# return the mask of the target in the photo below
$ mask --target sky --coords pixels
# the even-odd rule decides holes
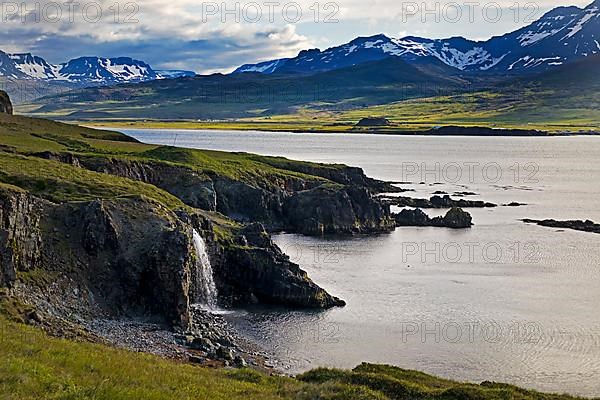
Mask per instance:
[[[451,1],[345,0],[335,1],[299,0],[291,1],[259,0],[241,1],[155,0],[79,0],[39,1],[21,0],[13,2],[1,0],[0,49],[8,53],[29,52],[44,57],[49,63],[60,63],[79,56],[117,57],[126,56],[146,61],[155,69],[184,69],[202,73],[227,72],[242,64],[294,56],[301,50],[312,48],[327,48],[345,43],[357,37],[383,33],[391,37],[418,36],[437,38],[460,36],[475,40],[483,40],[515,30],[532,22],[554,7],[575,5],[584,8],[592,0],[568,0],[564,2],[553,0],[522,1],[512,0],[478,1]]]

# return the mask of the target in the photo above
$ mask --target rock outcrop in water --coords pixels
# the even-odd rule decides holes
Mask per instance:
[[[423,227],[427,226],[436,227],[445,227],[455,229],[471,228],[472,224],[472,218],[470,214],[459,208],[454,207],[447,212],[445,216],[431,218],[420,209],[404,209],[399,213],[394,215],[397,227],[410,226],[416,226]]]
[[[13,107],[10,99],[7,93],[1,90],[0,91],[0,113],[14,114],[13,113]]]
[[[428,199],[422,199],[407,197],[394,197],[386,196],[382,198],[390,204],[401,207],[429,208],[433,209],[450,208],[456,207],[461,208],[490,208],[497,207],[497,205],[492,203],[477,200],[453,199],[448,195],[440,196],[436,195]]]
[[[600,233],[600,225],[590,220],[583,221],[579,220],[558,221],[551,219],[547,220],[543,220],[523,219],[522,221],[526,223],[531,223],[546,227],[574,230],[595,233]]]
[[[257,300],[265,303],[278,304],[300,307],[325,308],[345,305],[344,301],[332,296],[315,284],[299,266],[293,263],[289,259],[272,241],[269,235],[260,223],[254,223],[240,230],[235,239],[236,244],[225,248],[223,253],[218,260],[217,279],[220,283],[220,291],[236,303],[249,303]]]

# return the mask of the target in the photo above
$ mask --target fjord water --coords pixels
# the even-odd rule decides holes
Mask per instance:
[[[144,142],[207,149],[250,152],[320,162],[336,162],[362,167],[369,176],[381,179],[406,182],[402,187],[416,190],[408,196],[429,197],[436,191],[478,193],[468,197],[503,204],[519,201],[527,206],[469,210],[476,224],[472,229],[459,231],[437,228],[401,228],[390,234],[348,238],[314,238],[283,234],[274,240],[324,288],[347,301],[348,306],[323,312],[278,310],[263,308],[242,310],[228,317],[250,339],[258,343],[277,359],[279,367],[294,374],[319,366],[352,367],[363,361],[394,364],[401,367],[420,370],[450,378],[477,382],[487,380],[508,382],[540,390],[600,397],[600,235],[546,228],[519,222],[521,218],[590,219],[600,222],[600,137],[517,138],[467,137],[429,137],[212,131],[122,130]]]

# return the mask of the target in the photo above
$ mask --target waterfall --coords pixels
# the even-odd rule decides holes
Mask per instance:
[[[206,245],[204,240],[194,228],[193,233],[193,240],[197,258],[195,281],[193,282],[194,292],[192,297],[194,302],[199,304],[210,310],[217,310],[217,290],[214,281],[212,267],[206,249]]]

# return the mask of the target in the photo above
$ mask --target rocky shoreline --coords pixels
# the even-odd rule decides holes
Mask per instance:
[[[428,200],[384,197],[404,191],[393,184],[368,178],[361,169],[346,166],[298,162],[282,158],[233,153],[210,152],[161,146],[146,146],[124,135],[11,116],[10,124],[24,123],[30,139],[54,142],[53,150],[31,151],[12,146],[0,149],[0,159],[37,166],[31,178],[17,170],[0,176],[0,287],[23,321],[39,326],[52,335],[104,342],[114,346],[207,365],[270,368],[265,356],[239,338],[224,319],[197,306],[203,278],[195,236],[204,241],[217,293],[216,303],[225,309],[258,303],[302,309],[325,309],[345,306],[345,302],[320,287],[271,240],[271,232],[287,231],[306,235],[387,233],[399,226],[443,226],[458,229],[472,226],[471,215],[456,207],[496,206],[486,203],[435,196]],[[445,217],[430,218],[419,210],[393,214],[389,208],[393,201],[450,209]],[[43,182],[38,174],[42,169],[52,169],[52,174]],[[96,148],[99,138],[103,148]]]

